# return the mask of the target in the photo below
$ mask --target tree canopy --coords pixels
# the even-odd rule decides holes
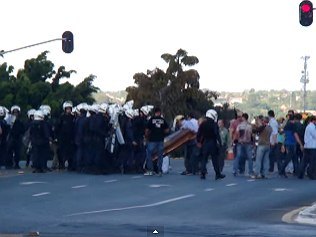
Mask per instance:
[[[212,98],[216,99],[218,96],[218,92],[206,90],[202,92],[199,81],[200,76],[197,70],[190,68],[199,62],[198,58],[194,56],[189,56],[185,50],[179,49],[175,55],[166,53],[161,55],[161,58],[169,65],[165,72],[161,69],[157,68],[153,70],[149,70],[145,73],[142,72],[134,74],[133,78],[136,85],[126,88],[127,94],[127,100],[134,100],[134,104],[137,108],[147,104],[161,107],[162,110],[167,119],[171,119],[180,114],[187,114],[190,112],[195,112],[197,116],[205,113],[205,111],[213,107],[213,103]]]
[[[12,75],[14,68],[13,66],[8,66],[7,63],[0,64],[0,105],[10,108],[13,105],[19,105],[24,113],[31,108],[37,109],[41,104],[46,104],[51,106],[53,115],[59,115],[62,110],[62,103],[66,100],[71,100],[75,105],[82,102],[93,103],[94,99],[91,94],[99,90],[92,84],[96,76],[90,74],[88,77],[84,78],[82,82],[76,86],[73,85],[68,82],[61,83],[62,79],[70,78],[73,73],[77,72],[73,70],[67,71],[64,66],[58,67],[57,71],[54,70],[55,66],[47,57],[48,51],[45,51],[36,57],[25,61],[24,68],[19,69],[16,76]]]

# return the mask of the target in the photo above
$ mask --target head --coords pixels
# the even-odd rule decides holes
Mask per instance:
[[[130,119],[133,119],[134,115],[134,110],[132,109],[128,109],[124,112],[126,117]]]
[[[313,116],[309,116],[311,117],[309,118],[311,123],[312,123],[316,124],[316,116],[312,115]]]
[[[70,101],[65,101],[63,104],[63,109],[66,115],[67,114],[71,114],[72,113],[73,103]]]
[[[2,119],[6,116],[6,112],[4,108],[5,107],[0,106],[0,119]]]
[[[39,121],[44,120],[45,115],[44,114],[42,110],[36,110],[34,113],[34,120]]]
[[[156,116],[161,116],[161,109],[159,107],[155,107],[154,110],[155,117]]]
[[[275,114],[273,110],[269,110],[268,112],[268,116],[271,118],[274,118],[275,116]]]
[[[302,119],[302,115],[299,113],[295,113],[294,116],[294,120],[297,121],[301,121]]]
[[[238,110],[236,113],[236,118],[237,120],[241,120],[242,118],[242,113],[243,115],[242,111]]]
[[[225,127],[224,126],[224,122],[221,118],[219,121],[218,119],[218,126],[221,128]]]
[[[11,107],[11,114],[16,116],[17,118],[20,114],[21,110],[19,106],[17,105],[15,105]]]
[[[187,116],[188,119],[195,119],[196,117],[194,112],[190,112]]]
[[[269,124],[269,117],[268,116],[264,116],[262,119],[263,124],[265,125]]]
[[[294,114],[288,114],[287,117],[288,117],[288,121],[293,122],[294,122]]]
[[[206,113],[205,117],[206,115],[206,117],[211,119],[215,121],[213,122],[217,122],[218,116],[217,112],[213,109],[209,109]]]
[[[249,115],[247,113],[243,113],[242,116],[242,120],[244,121],[248,121]]]
[[[289,109],[287,115],[294,115],[294,110],[291,109],[290,111]]]

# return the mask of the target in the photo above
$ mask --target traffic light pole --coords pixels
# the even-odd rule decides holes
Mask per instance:
[[[0,55],[2,58],[4,54],[20,50],[31,47],[43,44],[49,43],[54,41],[65,40],[67,39],[61,38],[55,38],[57,39],[52,39],[50,40],[37,43],[33,44],[18,48],[6,51],[2,50],[0,51]]]

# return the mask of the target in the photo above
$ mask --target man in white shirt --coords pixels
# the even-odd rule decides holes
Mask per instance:
[[[305,144],[304,145],[304,153],[303,160],[300,165],[300,168],[298,177],[299,179],[303,179],[305,172],[307,166],[308,166],[307,170],[307,174],[310,179],[316,179],[316,117],[312,115],[309,119],[309,121],[308,125],[305,130],[304,137]]]
[[[197,171],[197,154],[196,148],[197,150],[196,143],[196,138],[193,139],[188,141],[185,145],[185,162],[184,160],[185,170],[180,174],[184,175],[188,175],[195,174]],[[183,120],[181,125],[181,129],[188,129],[193,132],[197,133],[199,127],[198,122],[193,113],[190,113],[187,118]]]
[[[275,114],[273,110],[269,110],[268,113],[269,120],[269,124],[268,125],[272,128],[272,132],[270,136],[270,145],[269,164],[269,172],[273,172],[274,171],[275,163],[277,162],[278,166],[278,170],[279,172],[281,167],[279,167],[280,162],[278,162],[278,160],[277,153],[278,155],[277,148],[277,138],[278,130],[279,126],[277,121],[275,118]]]

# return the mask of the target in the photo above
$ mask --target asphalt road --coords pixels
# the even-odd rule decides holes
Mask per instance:
[[[288,212],[303,206],[307,206],[316,201],[315,181],[307,180],[298,180],[292,176],[286,179],[273,176],[266,180],[252,180],[247,177],[233,177],[231,173],[231,160],[226,163],[225,172],[227,176],[224,180],[214,181],[214,173],[210,165],[209,174],[206,180],[200,180],[198,176],[183,176],[178,174],[182,171],[183,160],[172,160],[172,171],[162,177],[145,177],[141,175],[92,175],[62,172],[56,172],[41,174],[28,173],[21,175],[12,175],[0,176],[0,234],[24,234],[37,230],[41,236],[109,236],[113,237],[180,236],[262,236],[266,237],[283,236],[316,236],[316,227],[307,225],[291,224],[282,222],[282,216]],[[153,230],[157,230],[158,234],[153,234]]]

